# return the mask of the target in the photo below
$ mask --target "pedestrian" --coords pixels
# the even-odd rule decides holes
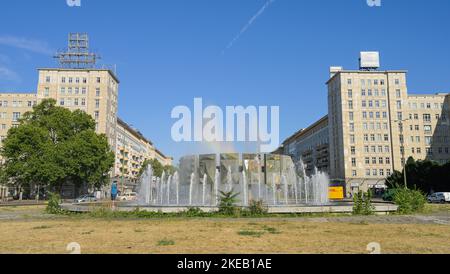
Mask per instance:
[[[117,183],[118,182],[113,182],[111,188],[111,195],[112,205],[112,209],[116,208],[114,203],[117,197],[118,192]]]

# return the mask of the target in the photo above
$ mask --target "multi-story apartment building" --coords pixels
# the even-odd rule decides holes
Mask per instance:
[[[308,176],[314,173],[316,169],[323,172],[329,172],[329,144],[328,121],[328,116],[325,116],[307,128],[299,131],[284,141],[281,148],[281,154],[290,155],[295,163],[302,162],[304,165],[306,173]]]
[[[409,95],[407,85],[407,71],[401,70],[382,70],[361,68],[360,70],[345,70],[341,67],[330,67],[330,78],[327,82],[328,90],[328,116],[326,130],[328,134],[329,154],[329,173],[332,180],[346,182],[347,193],[372,188],[384,188],[385,180],[395,170],[401,171],[406,160],[411,156],[417,160],[428,159],[444,163],[450,160],[450,94],[444,93],[420,95]],[[302,159],[310,157],[311,144],[320,143],[323,138],[319,133],[311,133],[309,139],[299,138],[304,134],[300,132],[285,141],[284,153]],[[303,148],[292,151],[292,147]],[[316,127],[320,120],[310,127]]]
[[[33,106],[45,99],[55,99],[58,106],[64,107],[71,110],[80,109],[91,115],[96,122],[96,131],[106,135],[112,151],[116,152],[116,164],[110,174],[112,178],[117,178],[123,175],[117,165],[123,157],[121,148],[133,151],[134,155],[130,153],[131,161],[127,162],[127,176],[131,179],[136,179],[137,172],[140,167],[141,159],[152,159],[156,158],[164,165],[172,165],[172,159],[164,155],[153,147],[152,143],[144,138],[138,131],[133,129],[117,118],[118,104],[119,80],[113,71],[106,69],[98,69],[91,67],[84,68],[38,68],[38,85],[36,93],[12,93],[0,92],[0,146],[9,129],[19,124],[19,120],[26,112],[31,111]],[[92,56],[87,52],[88,46],[83,44],[87,41],[87,35],[69,34],[69,45],[76,45],[83,50],[61,54],[62,58],[72,54],[84,56]],[[7,187],[0,187],[0,199],[8,195]],[[85,62],[75,60],[72,56],[68,60],[64,59],[63,62]]]
[[[115,174],[117,178],[124,178],[129,181],[135,181],[143,164],[146,160],[157,159],[163,166],[172,165],[172,158],[167,157],[154,147],[153,143],[149,140],[140,132],[129,125],[119,118],[117,120],[117,132],[116,151]]]
[[[118,107],[119,80],[112,71],[104,69],[73,69],[51,68],[38,69],[39,74],[37,94],[38,100],[51,98],[56,100],[58,106],[66,107],[71,110],[80,109],[91,115],[96,120],[96,129],[98,133],[106,134],[111,147],[115,149],[116,135],[116,123]]]
[[[19,121],[23,114],[31,110],[33,106],[37,104],[38,98],[35,93],[0,93],[0,145],[6,137],[9,129],[18,125]]]

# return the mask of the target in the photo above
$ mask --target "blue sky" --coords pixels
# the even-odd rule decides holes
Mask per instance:
[[[194,97],[203,97],[205,104],[228,105],[280,105],[280,134],[281,140],[326,114],[327,110],[326,82],[330,65],[340,65],[350,69],[357,69],[359,50],[377,50],[381,52],[382,69],[408,69],[409,93],[450,92],[450,0],[382,0],[382,7],[370,8],[364,0],[277,0],[267,7],[243,34],[227,49],[228,45],[268,0],[83,0],[80,8],[69,8],[63,0],[3,0],[0,4],[0,91],[35,91],[37,83],[36,68],[57,65],[50,55],[53,51],[66,47],[67,32],[88,32],[91,39],[91,47],[102,55],[101,64],[116,64],[121,82],[119,116],[138,128],[164,152],[176,158],[193,150],[195,146],[173,143],[170,129],[175,121],[170,118],[171,109],[178,105],[192,106]]]

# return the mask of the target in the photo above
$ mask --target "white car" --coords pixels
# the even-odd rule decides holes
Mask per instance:
[[[133,192],[129,192],[131,193],[126,193],[118,197],[118,200],[123,201],[133,201],[137,200],[137,193]]]
[[[75,203],[84,203],[97,202],[97,198],[93,194],[89,194],[87,195],[83,195],[79,197],[76,200],[75,198]]]
[[[450,192],[439,192],[432,194],[427,197],[427,199],[429,203],[445,203],[450,202]]]

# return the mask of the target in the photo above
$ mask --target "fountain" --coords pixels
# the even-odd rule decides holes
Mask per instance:
[[[317,170],[310,176],[306,175],[305,167],[302,163],[294,164],[289,156],[266,154],[209,154],[183,157],[180,161],[180,169],[174,174],[163,172],[161,178],[154,179],[151,165],[143,174],[138,192],[140,206],[155,206],[214,207],[218,205],[220,191],[233,191],[239,194],[239,205],[245,207],[249,205],[251,200],[261,200],[270,207],[297,206],[316,206],[328,204],[328,186],[329,180],[327,175]]]

